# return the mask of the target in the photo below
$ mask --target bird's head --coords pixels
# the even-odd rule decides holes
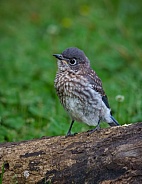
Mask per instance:
[[[89,66],[90,68],[90,63],[88,59],[85,55],[83,51],[79,49],[74,47],[70,47],[65,50],[60,54],[53,54],[53,56],[55,56],[58,60],[58,68],[59,72],[68,71],[66,70],[76,72],[82,70],[86,70]]]

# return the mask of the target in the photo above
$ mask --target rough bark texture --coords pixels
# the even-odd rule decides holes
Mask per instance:
[[[132,184],[142,184],[142,123],[137,123],[132,125],[126,126],[116,127],[105,129],[95,132],[88,136],[87,132],[78,134],[72,137],[59,136],[55,137],[44,138],[36,140],[13,143],[8,143],[0,144],[0,168],[4,167],[3,180],[2,184],[10,184],[14,183],[23,184],[30,184],[34,183],[41,184],[72,184],[70,183],[79,184]]]

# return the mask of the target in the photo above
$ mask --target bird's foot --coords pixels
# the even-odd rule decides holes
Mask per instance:
[[[68,137],[72,137],[78,134],[79,133],[73,133],[73,134],[70,132],[69,131],[65,137],[67,138]]]
[[[100,126],[95,127],[94,129],[86,131],[88,132],[88,136],[92,134],[93,132],[98,131],[101,129]]]

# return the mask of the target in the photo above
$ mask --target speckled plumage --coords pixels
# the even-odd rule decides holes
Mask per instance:
[[[103,89],[101,80],[99,78],[95,72],[90,67],[90,62],[86,56],[85,56],[84,52],[77,48],[68,48],[61,54],[57,54],[53,55],[58,59],[58,71],[56,75],[55,82],[55,87],[61,103],[66,110],[69,114],[74,122],[74,120],[86,123],[86,124],[96,126],[101,121],[106,121],[112,126],[118,125],[117,121],[111,116],[109,105],[107,98]],[[70,134],[70,131],[67,133]]]

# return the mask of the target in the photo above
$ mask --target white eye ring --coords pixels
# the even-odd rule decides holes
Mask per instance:
[[[74,57],[72,60],[71,58],[69,62],[70,64],[71,65],[76,65],[77,63],[77,61]]]

